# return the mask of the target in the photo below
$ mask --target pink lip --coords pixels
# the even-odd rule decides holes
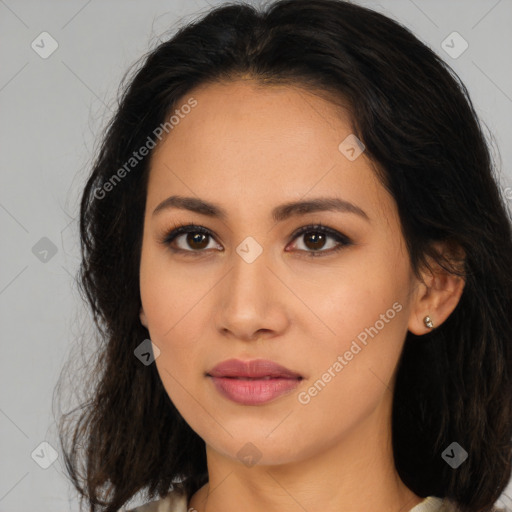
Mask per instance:
[[[237,403],[245,405],[256,405],[268,402],[294,389],[302,379],[301,375],[271,361],[259,359],[246,362],[234,359],[230,359],[217,365],[206,374],[211,378],[217,389],[222,395]]]

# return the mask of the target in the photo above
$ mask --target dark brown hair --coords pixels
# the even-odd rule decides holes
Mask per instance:
[[[147,55],[124,87],[117,110],[107,129],[83,193],[80,216],[82,260],[79,276],[80,289],[91,307],[100,341],[88,371],[92,379],[87,400],[61,419],[60,434],[67,469],[76,488],[88,501],[91,511],[115,512],[142,489],[150,496],[164,496],[174,484],[190,495],[207,481],[205,444],[183,419],[167,395],[154,364],[145,367],[134,355],[135,348],[150,335],[140,322],[139,266],[149,157],[143,159],[112,186],[112,176],[155,134],[155,130],[196,86],[216,81],[230,81],[244,74],[265,85],[279,83],[306,87],[338,98],[351,108],[353,131],[364,144],[382,182],[396,200],[412,266],[417,273],[432,257],[450,271],[465,276],[465,287],[457,308],[443,324],[421,338],[408,333],[398,367],[392,414],[393,444],[396,468],[403,482],[417,495],[447,497],[464,512],[487,512],[506,487],[511,473],[512,410],[512,238],[510,218],[499,189],[489,150],[466,88],[447,64],[405,28],[379,13],[344,1],[330,0],[280,0],[261,10],[245,4],[224,4],[182,29]],[[440,260],[431,243],[445,241],[463,249],[465,258],[462,270]],[[468,459],[455,470],[440,455],[454,441],[468,452]]]

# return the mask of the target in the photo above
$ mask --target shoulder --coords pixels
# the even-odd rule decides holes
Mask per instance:
[[[440,507],[439,512],[458,512],[461,510],[453,505],[447,500],[443,500],[441,508]],[[490,510],[490,512],[511,512],[507,509],[494,505]]]
[[[426,498],[420,503],[414,507],[408,512],[459,512],[460,509],[447,499],[431,496]],[[492,508],[491,512],[511,512],[504,508],[498,507],[496,505]]]
[[[181,493],[171,491],[166,497],[158,500],[149,502],[134,508],[128,509],[122,508],[117,512],[187,512],[187,499],[185,495]]]

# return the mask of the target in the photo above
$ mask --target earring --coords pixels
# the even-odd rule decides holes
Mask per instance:
[[[423,320],[426,327],[430,329],[434,327],[433,321],[432,321],[431,317],[427,315],[428,316],[425,316]]]

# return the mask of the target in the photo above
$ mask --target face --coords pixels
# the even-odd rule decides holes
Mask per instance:
[[[411,269],[394,200],[377,179],[364,152],[356,158],[358,147],[344,140],[352,133],[349,115],[341,113],[330,102],[299,88],[280,86],[257,87],[251,80],[204,86],[190,94],[198,104],[176,124],[151,157],[140,268],[141,320],[160,352],[155,363],[166,391],[184,418],[214,452],[236,460],[252,449],[260,464],[281,464],[300,460],[339,445],[354,431],[378,416],[382,420],[390,411],[390,388],[414,307],[418,283]],[[294,375],[273,374],[269,365],[260,370],[268,378],[235,378],[236,369],[220,371],[224,378],[210,375],[216,365],[232,358],[240,361],[269,360],[291,371]],[[313,202],[321,197],[339,205],[331,210],[322,205],[284,209],[279,207],[298,202]],[[193,202],[164,201],[171,196],[189,197],[215,206],[195,208]],[[174,227],[192,225],[187,232],[173,233]]]

